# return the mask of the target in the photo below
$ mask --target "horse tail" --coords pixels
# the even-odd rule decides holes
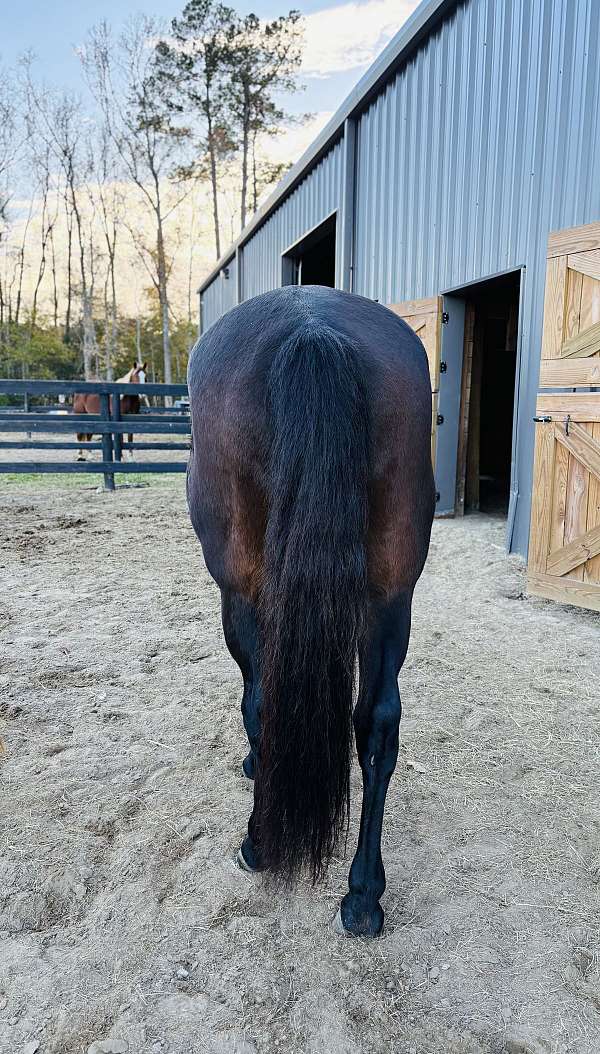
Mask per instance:
[[[268,403],[272,427],[268,483],[269,512],[265,540],[264,580],[261,594],[262,664],[261,740],[254,817],[262,868],[286,883],[305,870],[315,883],[325,872],[340,834],[347,829],[352,742],[352,712],[355,660],[366,611],[367,581],[365,545],[368,511],[367,492],[370,462],[370,412],[360,353],[354,343],[330,327],[316,321],[303,325],[276,353],[268,375]]]

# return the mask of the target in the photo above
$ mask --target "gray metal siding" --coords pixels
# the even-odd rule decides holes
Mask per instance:
[[[340,140],[296,188],[270,216],[243,248],[242,298],[246,299],[282,285],[281,254],[292,244],[334,211],[341,208],[343,181],[343,148]],[[234,267],[227,282],[220,275],[202,292],[202,330],[204,331],[220,316],[236,304]],[[336,273],[341,268],[341,239],[336,237]]]
[[[282,284],[281,266],[281,254],[292,244],[341,206],[342,188],[342,144],[340,140],[282,204],[271,215],[255,236],[244,247],[244,271],[243,294],[245,300]],[[340,240],[336,237],[336,252],[339,259]],[[337,259],[336,270],[340,267]]]
[[[236,257],[233,257],[227,264],[229,275],[226,279],[222,269],[211,284],[204,291],[201,295],[201,328],[203,332],[219,318],[236,304],[236,286],[237,274]]]
[[[427,297],[524,264],[520,322],[521,362],[518,397],[519,419],[516,470],[519,494],[512,547],[524,553],[527,547],[533,452],[533,424],[542,324],[546,245],[549,230],[600,220],[600,65],[598,55],[600,4],[597,0],[472,0],[459,4],[359,119],[357,127],[357,172],[353,291],[384,302]]]

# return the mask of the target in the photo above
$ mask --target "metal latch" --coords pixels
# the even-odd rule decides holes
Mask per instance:
[[[540,416],[534,416],[532,420],[536,423],[549,423],[552,421],[552,417],[548,415],[544,415]]]

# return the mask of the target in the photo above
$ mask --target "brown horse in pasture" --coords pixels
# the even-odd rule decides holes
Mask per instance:
[[[74,395],[73,406],[73,413],[78,414],[100,414],[100,395],[95,393],[78,393]],[[140,364],[135,360],[133,366],[125,375],[118,379],[115,383],[132,383],[143,384],[146,380],[146,371],[147,363]],[[125,394],[120,397],[121,415],[132,414],[140,414],[140,397],[136,394]],[[77,433],[78,442],[91,441],[94,436],[90,433]],[[85,460],[85,451],[80,448],[76,460]],[[129,433],[128,437],[129,443],[133,443],[133,434]]]
[[[430,450],[431,392],[426,352],[412,329],[388,309],[365,298],[318,286],[285,287],[245,302],[217,321],[199,340],[191,356],[188,373],[192,420],[192,446],[187,481],[189,512],[209,570],[221,589],[224,638],[243,675],[242,712],[251,750],[242,767],[254,782],[254,806],[237,861],[248,871],[264,871],[285,884],[304,871],[315,881],[322,877],[341,834],[347,830],[353,722],[363,782],[363,802],[358,845],[335,927],[342,933],[367,936],[380,933],[384,920],[379,900],[385,888],[381,833],[387,788],[397,760],[401,708],[397,679],[408,649],[413,591],[427,556],[435,499]],[[358,692],[354,708],[355,661],[358,657]]]

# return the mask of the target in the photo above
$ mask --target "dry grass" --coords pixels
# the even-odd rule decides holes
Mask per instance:
[[[221,641],[218,601],[186,517],[181,478],[107,496],[81,487],[12,486],[2,492],[1,698],[4,722],[0,809],[0,1053],[15,1054],[35,1040],[41,1054],[76,1054],[107,1035],[127,1041],[130,1052],[305,1054],[596,1054],[600,1049],[598,616],[523,597],[522,564],[502,553],[502,523],[480,518],[436,524],[430,560],[418,590],[412,644],[401,680],[404,709],[401,758],[389,794],[384,840],[388,882],[385,935],[374,943],[337,939],[328,927],[345,887],[349,858],[336,860],[324,887],[278,899],[232,863],[250,807],[251,789],[239,772],[244,747],[239,710],[239,676]],[[355,842],[359,787],[356,781],[349,854]]]

